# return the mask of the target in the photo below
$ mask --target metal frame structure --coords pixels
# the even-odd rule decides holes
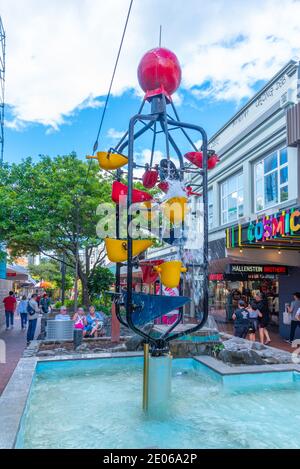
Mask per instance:
[[[1,16],[0,19],[0,167],[3,163],[4,147],[4,122],[5,92],[5,55],[6,37]]]
[[[128,170],[127,174],[128,182],[127,210],[127,289],[125,305],[126,309],[126,320],[120,315],[120,301],[116,300],[116,315],[120,322],[142,337],[150,346],[153,355],[160,355],[168,350],[168,342],[190,333],[195,332],[203,326],[208,316],[208,198],[208,179],[207,175],[208,167],[208,149],[207,134],[202,127],[180,121],[177,111],[172,101],[168,102],[164,93],[151,98],[151,114],[141,114],[146,100],[144,100],[137,114],[131,118],[128,130],[112,151],[122,153],[128,146]],[[190,130],[199,132],[202,138],[203,168],[198,170],[202,175],[203,214],[204,238],[202,272],[203,276],[202,293],[202,317],[199,323],[187,330],[180,332],[171,333],[183,318],[183,308],[181,308],[177,319],[159,339],[152,337],[133,323],[132,316],[134,309],[132,294],[133,281],[132,277],[134,264],[132,253],[132,238],[129,232],[129,228],[132,221],[132,215],[130,209],[132,202],[133,180],[133,171],[136,166],[134,159],[134,144],[137,139],[149,130],[153,131],[153,140],[150,167],[151,169],[157,132],[163,133],[165,137],[167,161],[170,161],[170,146],[174,149],[179,161],[179,169],[180,179],[182,181],[186,170],[182,154],[170,132],[179,128],[184,136],[196,151],[199,151],[186,131]],[[116,282],[115,287],[116,297],[121,299],[120,282],[120,272],[122,264],[117,263],[116,270]],[[119,207],[117,203],[116,210],[116,237],[119,238]],[[167,112],[167,106],[170,102],[175,118],[171,117]],[[135,127],[139,122],[144,126],[136,132]],[[122,172],[117,169],[117,180],[120,180]],[[158,124],[162,130],[157,130]]]

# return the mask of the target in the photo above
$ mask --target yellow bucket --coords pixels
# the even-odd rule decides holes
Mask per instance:
[[[189,200],[185,197],[173,197],[166,201],[162,204],[162,209],[165,216],[169,219],[172,224],[178,224],[183,222],[185,218],[187,211],[187,200]]]
[[[154,266],[153,269],[159,273],[161,281],[163,285],[170,288],[174,288],[178,286],[180,281],[180,274],[187,271],[187,268],[183,267],[182,261],[169,261],[164,263],[163,263],[158,266]]]
[[[108,259],[112,262],[123,262],[127,261],[127,240],[109,238],[105,238],[105,242]],[[147,249],[153,244],[153,240],[132,240],[132,256],[134,257],[138,255]]]
[[[155,205],[150,201],[146,201],[141,204],[142,206],[142,215],[146,221],[154,221],[155,219],[156,214]]]
[[[127,164],[128,162],[128,158],[120,154],[115,153],[103,152],[96,152],[98,153],[94,156],[88,156],[85,158],[90,159],[97,159],[99,164],[99,168],[106,170],[114,170],[119,168]]]

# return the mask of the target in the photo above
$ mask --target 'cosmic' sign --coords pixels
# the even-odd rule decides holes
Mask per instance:
[[[266,217],[256,221],[252,221],[249,225],[247,231],[247,238],[250,243],[257,241],[260,241],[288,236],[293,236],[291,235],[300,233],[300,209],[293,209],[290,211],[282,211],[275,215]]]

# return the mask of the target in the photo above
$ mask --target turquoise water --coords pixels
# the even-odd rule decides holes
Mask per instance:
[[[300,448],[300,383],[299,374],[293,372],[253,374],[226,377],[223,381],[220,375],[192,359],[178,359],[173,361],[172,397],[166,408],[166,413],[157,418],[145,416],[141,409],[143,359],[138,358],[122,358],[39,363],[17,441],[16,447],[31,448]]]

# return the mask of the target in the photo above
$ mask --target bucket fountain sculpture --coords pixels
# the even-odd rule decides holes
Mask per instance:
[[[105,239],[108,258],[116,264],[116,277],[114,298],[116,315],[121,323],[142,337],[144,341],[144,375],[143,408],[147,411],[158,409],[169,400],[171,389],[171,368],[172,358],[169,351],[169,342],[186,334],[190,334],[202,328],[208,317],[208,230],[207,173],[209,168],[213,168],[218,159],[214,152],[207,149],[207,135],[202,127],[189,123],[181,122],[171,96],[181,84],[181,70],[176,54],[164,48],[157,48],[145,53],[138,67],[138,78],[145,95],[138,113],[130,119],[128,130],[115,147],[106,152],[101,152],[86,158],[96,158],[102,170],[114,171],[114,181],[112,191],[112,199],[116,205],[116,236]],[[202,262],[197,264],[193,261],[184,264],[185,219],[188,211],[187,202],[191,195],[202,197],[203,231]],[[160,222],[159,241],[177,246],[177,258],[170,261],[141,259],[141,255],[155,242],[151,233],[151,210],[157,210],[168,223],[169,231],[165,235]],[[190,302],[190,297],[184,296],[182,276],[188,271],[192,275],[195,268],[202,279],[198,295],[202,300],[197,312],[198,321],[189,327],[178,330],[177,326],[183,321],[183,307]],[[157,186],[165,194],[164,199],[155,204],[152,195],[145,191],[134,188],[134,170],[140,167],[135,160],[135,142],[147,132],[152,132],[153,136],[150,161],[145,162],[143,175],[141,181],[146,190]],[[167,296],[157,292],[147,293],[134,291],[133,271],[136,266],[142,269],[144,283],[152,284],[158,277],[165,288],[178,287],[179,296]],[[130,229],[134,218],[132,210],[132,203],[139,203],[146,212],[149,231],[147,236],[141,230],[142,238],[133,239]],[[157,337],[146,330],[144,326],[175,310],[179,311],[176,320],[171,324]],[[165,157],[158,164],[153,162],[157,134],[163,135],[166,151]],[[202,176],[201,192],[193,192],[193,185],[185,186],[185,173],[196,173]],[[126,198],[127,218],[127,239],[120,239],[120,229],[119,225],[120,211],[124,205],[124,197]],[[180,131],[187,145],[183,153],[174,136],[173,130]],[[202,142],[201,150],[197,148],[189,134],[189,131],[198,132]],[[121,287],[121,267],[126,267],[127,279],[127,288]],[[171,149],[178,159],[178,166],[170,159]],[[146,103],[150,104],[150,113],[143,112]],[[122,183],[127,174],[127,184]],[[179,232],[179,240],[174,233]],[[125,316],[120,313],[125,308]]]

